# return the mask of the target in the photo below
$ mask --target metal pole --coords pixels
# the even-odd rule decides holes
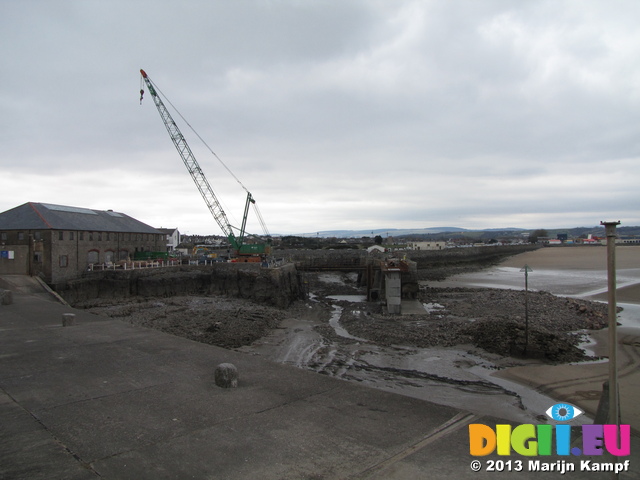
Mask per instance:
[[[605,228],[607,243],[607,261],[608,283],[608,322],[609,334],[608,338],[609,346],[609,423],[618,425],[620,416],[618,398],[617,354],[617,315],[616,292],[616,271],[615,250],[616,226],[621,223],[620,222],[600,222]]]
[[[529,327],[528,304],[528,272],[533,270],[526,264],[520,271],[525,273],[525,345],[523,350],[523,354],[527,354],[529,338]]]
[[[527,351],[529,338],[529,329],[528,306],[528,267],[529,266],[525,265],[525,345],[524,352],[526,355]]]

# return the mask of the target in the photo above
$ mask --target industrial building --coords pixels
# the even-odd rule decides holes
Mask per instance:
[[[166,234],[123,213],[110,210],[104,211],[68,206],[29,202],[0,213],[0,274],[19,274],[39,276],[51,286],[67,280],[79,277],[94,264],[112,264],[122,260],[133,259],[136,252],[166,251],[167,239]]]

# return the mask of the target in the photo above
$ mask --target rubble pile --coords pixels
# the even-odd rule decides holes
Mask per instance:
[[[265,335],[272,329],[277,327],[284,317],[285,313],[282,309],[253,303],[247,300],[225,297],[200,297],[179,296],[161,299],[153,299],[107,306],[95,306],[90,310],[94,313],[111,317],[118,317],[135,325],[152,328],[196,341],[228,348],[234,348],[250,344]]]
[[[582,339],[581,331],[605,328],[607,324],[607,305],[594,302],[557,297],[547,292],[528,292],[528,336],[526,329],[525,292],[512,290],[452,288],[430,288],[420,292],[421,301],[439,306],[426,315],[393,316],[369,311],[364,315],[361,310],[344,311],[341,322],[351,334],[382,345],[403,345],[419,347],[448,346],[471,344],[492,353],[508,356],[522,356],[538,358],[550,362],[567,362],[585,360],[585,352],[577,347]]]

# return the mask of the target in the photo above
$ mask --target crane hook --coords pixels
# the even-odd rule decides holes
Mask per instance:
[[[140,92],[140,105],[142,104],[144,92],[144,89],[141,89]]]

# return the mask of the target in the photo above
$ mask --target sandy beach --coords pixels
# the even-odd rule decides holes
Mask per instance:
[[[548,291],[556,295],[588,299],[607,302],[607,252],[604,246],[579,246],[577,247],[548,247],[510,257],[494,267],[480,271],[455,275],[439,282],[427,282],[430,286],[475,287],[524,289],[524,276],[522,268],[526,265],[532,270],[528,277],[529,289],[536,291]],[[617,246],[616,251],[617,293],[617,303],[640,304],[640,246]]]
[[[605,246],[575,246],[573,247],[548,247],[507,258],[500,266],[519,268],[525,264],[534,265],[538,268],[545,269],[595,270],[607,270],[607,254]],[[640,268],[640,246],[616,246],[616,257],[617,269],[623,269]]]

